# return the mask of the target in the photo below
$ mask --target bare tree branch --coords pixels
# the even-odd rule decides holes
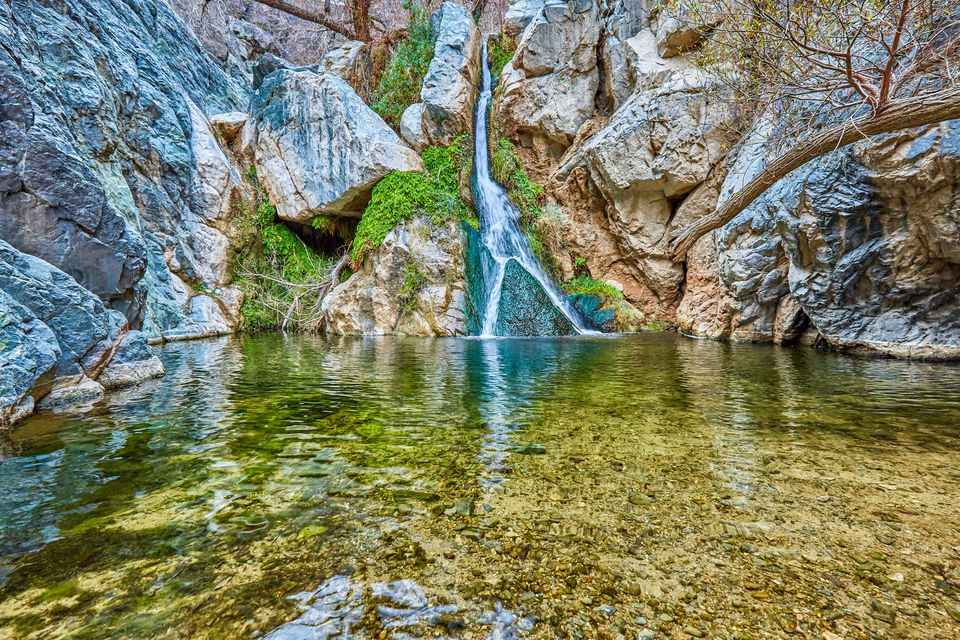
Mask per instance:
[[[879,115],[873,115],[848,122],[823,132],[809,140],[798,145],[766,166],[753,180],[733,195],[721,208],[680,229],[671,243],[669,254],[672,260],[680,261],[701,236],[722,226],[737,216],[774,184],[811,160],[842,147],[875,135],[934,124],[947,120],[960,118],[960,87],[952,87],[939,92],[889,102]]]

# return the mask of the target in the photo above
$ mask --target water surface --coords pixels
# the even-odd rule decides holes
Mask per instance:
[[[86,412],[38,415],[0,442],[0,638],[649,638],[819,638],[825,631],[847,638],[960,638],[960,506],[960,369],[954,366],[852,358],[820,351],[692,341],[667,333],[635,336],[497,340],[339,339],[269,335],[167,345],[159,350],[168,376],[109,396]]]

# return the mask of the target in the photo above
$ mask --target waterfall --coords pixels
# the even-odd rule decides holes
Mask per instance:
[[[502,288],[507,263],[513,259],[528,272],[541,286],[555,308],[562,313],[579,334],[591,332],[564,295],[544,272],[533,254],[527,238],[521,230],[519,220],[520,214],[512,204],[504,188],[491,178],[488,139],[489,108],[492,94],[492,83],[488,60],[487,43],[482,46],[482,85],[476,108],[474,138],[475,155],[474,160],[475,195],[479,218],[482,241],[493,260],[493,272],[486,275],[486,305],[482,319],[482,336],[495,336]]]

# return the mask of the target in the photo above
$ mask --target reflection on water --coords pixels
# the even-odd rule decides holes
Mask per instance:
[[[169,345],[162,348],[167,377],[111,395],[88,412],[38,415],[0,443],[0,638],[54,637],[485,638],[544,637],[768,637],[807,636],[956,638],[960,613],[960,369],[950,366],[850,358],[824,352],[692,341],[670,335],[500,340],[321,339],[272,335]]]

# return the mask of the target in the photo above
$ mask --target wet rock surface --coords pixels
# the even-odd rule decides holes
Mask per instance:
[[[545,336],[568,335],[575,333],[575,329],[560,310],[556,308],[547,293],[537,280],[514,258],[506,263],[497,315],[496,336]]]

